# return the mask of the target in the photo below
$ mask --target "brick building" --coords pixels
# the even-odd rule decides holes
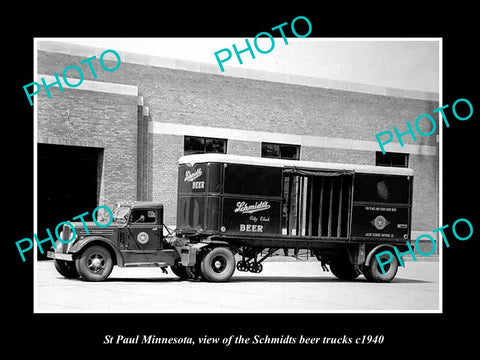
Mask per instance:
[[[205,64],[120,52],[122,64],[115,72],[104,72],[96,62],[98,78],[94,78],[86,63],[79,62],[94,55],[98,58],[105,49],[37,40],[37,81],[44,77],[47,83],[54,83],[54,72],[60,76],[67,66],[76,65],[83,69],[84,82],[76,88],[64,87],[63,93],[56,87],[50,87],[51,99],[42,91],[37,97],[38,187],[39,229],[57,224],[59,220],[88,211],[101,204],[112,206],[119,200],[154,200],[164,203],[166,224],[175,225],[178,158],[188,152],[218,151],[230,154],[256,156],[281,156],[305,160],[375,165],[392,164],[399,166],[407,165],[415,171],[413,221],[413,232],[429,232],[438,227],[439,174],[437,136],[421,137],[414,144],[410,137],[404,137],[405,147],[396,144],[388,149],[395,152],[383,158],[375,138],[376,133],[404,124],[439,107],[438,94],[389,88],[242,69],[235,69],[220,75],[216,64]],[[79,73],[72,71],[67,74],[73,78]]]

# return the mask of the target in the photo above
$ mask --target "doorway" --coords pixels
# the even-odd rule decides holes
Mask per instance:
[[[45,144],[38,144],[37,169],[37,235],[40,240],[47,238],[46,228],[50,229],[51,233],[55,237],[54,231],[57,224],[62,221],[67,221],[82,213],[89,212],[89,216],[84,217],[86,221],[91,221],[91,213],[98,204],[100,189],[104,150],[100,148]],[[43,256],[38,250],[38,259],[46,259],[46,254],[47,249],[43,249],[45,253]]]

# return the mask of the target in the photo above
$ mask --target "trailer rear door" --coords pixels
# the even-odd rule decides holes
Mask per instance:
[[[377,241],[380,240],[405,240],[409,238],[410,234],[412,193],[413,177],[409,176],[395,175],[367,174],[356,174],[354,185],[354,196],[352,220],[352,238],[356,239]]]

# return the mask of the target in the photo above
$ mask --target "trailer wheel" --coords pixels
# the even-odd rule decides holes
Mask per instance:
[[[263,264],[253,262],[248,264],[248,271],[252,272],[253,273],[258,273],[262,272],[263,268]]]
[[[236,266],[238,271],[247,272],[248,270],[248,263],[245,261],[242,260],[238,262]]]
[[[58,273],[66,278],[72,279],[77,278],[80,276],[77,270],[76,269],[75,264],[73,261],[69,261],[54,259],[54,266]]]
[[[357,278],[360,274],[360,273],[356,267],[352,264],[346,261],[335,261],[330,264],[330,269],[333,274],[334,275],[338,278],[342,280],[353,280]]]
[[[369,266],[365,266],[363,270],[364,275],[367,280],[373,282],[390,282],[396,275],[398,268],[398,262],[397,258],[393,255],[391,262],[384,265],[384,269],[385,273],[382,273],[381,269],[376,256],[374,255],[371,260]],[[385,255],[380,257],[382,260],[388,256]],[[381,249],[375,253],[378,253],[383,250]]]
[[[235,258],[233,253],[230,249],[223,247],[216,247],[204,255],[201,261],[200,267],[202,275],[205,280],[215,282],[219,282],[228,281],[232,276],[235,270]]]
[[[109,276],[113,268],[113,264],[112,257],[108,249],[102,246],[94,246],[96,245],[86,248],[75,262],[76,268],[82,279],[89,281],[103,281]]]

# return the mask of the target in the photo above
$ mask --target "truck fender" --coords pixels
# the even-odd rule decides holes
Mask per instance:
[[[89,245],[93,243],[104,246],[111,251],[114,255],[114,263],[121,267],[124,265],[123,257],[118,249],[111,242],[111,241],[106,238],[99,236],[88,236],[75,242],[68,252],[74,255],[80,253],[82,249]]]
[[[381,249],[386,250],[390,250],[394,255],[394,246],[387,244],[382,244],[375,247],[371,250],[369,252],[367,256],[364,264],[365,266],[369,266],[371,260],[377,251]]]
[[[224,240],[220,240],[223,238],[213,237],[215,236],[211,236],[203,240],[203,243],[207,243],[207,245],[219,246],[221,245],[226,247],[233,251],[235,253],[233,254],[238,253],[238,248],[230,243]]]
[[[180,263],[184,266],[194,266],[197,261],[197,256],[204,248],[213,247],[217,246],[222,245],[231,249],[235,253],[234,249],[232,249],[231,245],[224,241],[212,240],[209,239],[205,242],[201,242],[184,246],[177,250],[180,255]]]

